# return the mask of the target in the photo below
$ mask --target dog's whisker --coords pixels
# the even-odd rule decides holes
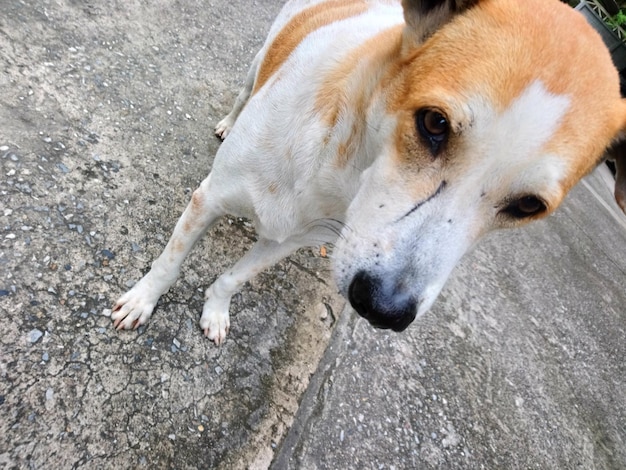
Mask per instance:
[[[347,227],[345,223],[336,219],[329,218],[325,219],[317,219],[312,221],[306,225],[306,228],[312,231],[317,228],[325,229],[329,231],[339,238],[345,238],[343,234],[343,228]]]
[[[343,234],[343,230],[331,224],[326,224],[325,227],[326,228],[333,233],[340,239],[345,239],[345,237]]]
[[[312,226],[312,231],[317,228],[324,229],[332,233],[335,237],[339,238],[343,238],[343,237],[342,233],[335,228],[333,227],[321,224],[317,224]],[[324,238],[322,242],[323,244],[328,243],[328,239]],[[313,240],[312,238],[308,238],[309,240]]]

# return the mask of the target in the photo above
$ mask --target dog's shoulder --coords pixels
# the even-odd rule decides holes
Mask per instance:
[[[307,56],[311,58],[313,52],[321,55],[328,54],[328,46],[332,45],[333,52],[339,53],[363,42],[391,21],[402,23],[402,12],[400,2],[388,0],[365,1],[361,0],[295,0],[287,3],[279,14],[272,27],[261,52],[261,59],[256,77],[253,93],[261,89],[295,52],[299,48],[307,51]],[[341,41],[334,41],[340,34]],[[359,27],[353,27],[356,22]]]

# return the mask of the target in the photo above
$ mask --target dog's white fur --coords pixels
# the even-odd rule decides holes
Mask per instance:
[[[217,218],[227,213],[252,219],[260,237],[249,253],[208,287],[200,325],[207,337],[221,345],[228,331],[230,298],[244,282],[300,247],[338,241],[333,256],[339,290],[348,297],[357,273],[392,280],[393,288],[412,300],[419,316],[431,306],[458,260],[483,235],[493,229],[520,225],[553,212],[571,186],[597,163],[601,153],[625,124],[626,110],[619,98],[617,76],[598,36],[572,11],[555,0],[507,0],[443,1],[432,9],[421,1],[326,1],[292,0],[284,7],[273,26],[263,49],[256,55],[244,86],[232,111],[215,129],[223,139],[211,172],[194,193],[163,253],[155,260],[149,273],[117,301],[112,316],[117,328],[129,329],[147,322],[158,299],[175,281],[186,254]],[[445,116],[450,125],[443,152],[430,150],[415,120],[422,109],[435,110]],[[523,217],[512,217],[507,208],[529,194],[543,202],[545,209]],[[576,49],[569,56],[553,50],[574,35],[578,35]],[[575,74],[560,72],[569,66],[579,69]]]

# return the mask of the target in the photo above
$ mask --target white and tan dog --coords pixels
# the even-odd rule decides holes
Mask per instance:
[[[376,326],[400,331],[431,306],[456,263],[478,239],[491,230],[518,226],[552,213],[575,183],[598,164],[606,147],[616,139],[626,124],[626,106],[621,100],[617,73],[600,38],[577,12],[555,0],[371,0],[293,0],[284,7],[254,62],[232,112],[217,126],[216,133],[225,139],[216,156],[212,171],[196,190],[165,249],[146,276],[116,302],[112,316],[118,330],[136,327],[147,322],[160,296],[174,283],[186,254],[218,217],[228,213],[253,220],[260,238],[251,251],[208,288],[200,325],[209,339],[222,344],[229,328],[229,300],[245,281],[302,246],[338,241],[334,251],[334,269],[337,285],[359,314]],[[619,173],[616,194],[622,198],[626,192],[625,159],[617,152]]]

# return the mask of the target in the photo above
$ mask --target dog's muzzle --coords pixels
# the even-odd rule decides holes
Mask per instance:
[[[417,311],[417,303],[413,297],[394,283],[371,275],[364,271],[359,271],[354,277],[348,289],[348,297],[351,304],[358,314],[365,318],[375,327],[383,329],[391,329],[398,332],[403,331],[415,319]]]

